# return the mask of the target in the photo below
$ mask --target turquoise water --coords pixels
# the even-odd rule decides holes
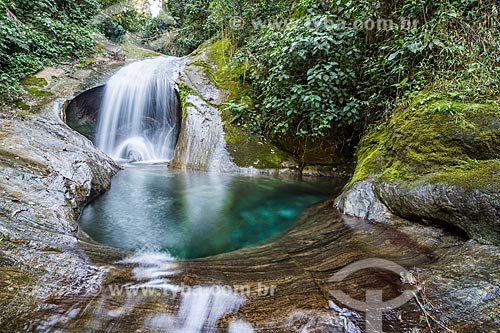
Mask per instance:
[[[306,182],[287,178],[217,174],[189,171],[170,170],[164,167],[128,167],[115,177],[110,190],[90,204],[84,210],[79,223],[82,229],[96,241],[108,245],[128,250],[164,250],[179,258],[197,258],[231,251],[260,242],[287,229],[305,208],[328,197],[339,187],[325,180],[315,179]]]

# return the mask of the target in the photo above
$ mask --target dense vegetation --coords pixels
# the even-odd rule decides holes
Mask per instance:
[[[81,0],[77,1],[61,0],[0,0],[0,97],[10,96],[19,92],[22,79],[40,70],[45,66],[74,58],[82,57],[89,53],[94,45],[94,33],[100,32],[112,40],[118,42],[124,41],[126,34],[141,41],[145,33],[155,29],[160,25],[158,20],[153,20],[147,13],[147,8],[140,9],[133,3],[129,1],[113,0]]]
[[[196,45],[211,36],[228,37],[235,47],[233,61],[234,66],[245,66],[248,70],[241,79],[250,83],[251,88],[243,98],[227,103],[237,119],[250,129],[275,137],[295,137],[316,138],[317,142],[332,140],[341,128],[348,129],[348,133],[358,133],[375,124],[398,105],[403,104],[419,91],[429,89],[442,91],[456,98],[475,102],[494,99],[498,100],[500,73],[500,31],[496,1],[461,0],[455,1],[335,1],[301,0],[291,6],[290,2],[262,1],[246,2],[235,0],[225,2],[214,0],[210,2],[190,0],[193,6],[179,41],[182,45]],[[205,31],[203,36],[197,35],[195,31]],[[185,40],[191,35],[191,44]]]
[[[293,3],[287,0],[182,0],[164,1],[164,13],[154,19],[133,7],[118,0],[88,0],[76,1],[54,0],[0,0],[0,93],[11,92],[17,89],[21,79],[48,64],[84,54],[92,47],[91,33],[98,29],[111,39],[120,42],[130,38],[166,53],[187,54],[209,39],[225,39],[230,41],[229,64],[245,89],[241,89],[227,105],[235,121],[246,128],[276,139],[283,137],[308,140],[321,144],[333,144],[340,139],[355,142],[359,133],[372,126],[419,91],[434,89],[449,95],[453,98],[475,102],[498,99],[500,84],[500,35],[497,2],[492,0],[384,1],[346,1],[299,0]]]
[[[19,82],[22,78],[39,70],[45,66],[72,57],[84,55],[94,45],[90,34],[92,30],[89,20],[97,13],[99,6],[96,0],[67,1],[63,0],[42,0],[32,1],[22,0],[10,1],[0,0],[0,94],[13,93],[19,89]]]
[[[375,122],[408,94],[425,88],[437,81],[441,84],[446,80],[458,84],[465,83],[466,92],[478,98],[494,94],[499,82],[498,59],[499,42],[497,30],[484,24],[484,17],[491,17],[492,6],[479,6],[476,1],[448,2],[435,2],[425,5],[420,2],[402,2],[400,6],[390,6],[386,3],[366,2],[358,1],[355,6],[351,3],[344,8],[340,6],[319,10],[314,6],[305,14],[291,22],[283,31],[273,30],[264,33],[253,45],[264,45],[264,49],[253,47],[257,52],[253,73],[255,90],[262,103],[259,111],[264,114],[263,124],[287,134],[328,136],[332,124],[356,124],[355,128],[361,130],[368,124]],[[318,29],[309,22],[339,22],[349,16],[352,22],[376,22],[377,17],[392,19],[397,25],[391,31],[348,27],[344,29]],[[409,30],[399,25],[402,17],[409,22],[420,22]]]

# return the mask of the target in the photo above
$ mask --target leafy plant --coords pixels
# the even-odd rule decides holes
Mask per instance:
[[[358,47],[357,32],[352,29],[342,31],[320,27],[322,22],[335,19],[330,15],[316,15],[294,20],[282,31],[270,30],[252,45],[260,47],[252,55],[255,60],[250,75],[259,105],[248,116],[253,117],[261,116],[265,131],[277,135],[325,137],[337,126],[353,125],[363,117],[361,107],[364,103],[356,91],[358,77],[356,68],[360,61],[362,55]],[[316,21],[319,25],[312,24]]]
[[[8,2],[0,1],[0,96],[7,97],[21,91],[20,80],[42,69],[45,65],[49,65],[61,60],[83,55],[89,51],[93,44],[90,35],[93,29],[89,22],[99,8],[98,2],[94,0],[83,0],[78,2],[62,0],[57,1],[51,0],[39,0],[33,1],[17,0]]]

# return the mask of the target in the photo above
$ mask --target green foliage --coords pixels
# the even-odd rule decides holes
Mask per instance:
[[[247,40],[255,35],[269,23],[273,22],[286,24],[289,18],[291,9],[291,2],[287,0],[277,0],[273,1],[267,0],[248,1],[242,0],[234,0],[230,1],[218,0],[213,0],[210,5],[211,11],[210,17],[221,34],[230,39],[232,43],[239,46],[244,45]]]
[[[69,1],[41,0],[34,1],[22,0],[5,2],[0,0],[0,96],[6,97],[21,90],[19,80],[40,70],[46,65],[52,64],[60,60],[83,55],[94,45],[90,35],[92,28],[88,23],[98,10],[99,6],[96,0]]]
[[[266,0],[249,1],[241,0],[233,0],[229,1],[223,0],[169,0],[166,5],[171,16],[175,19],[176,23],[172,29],[176,34],[174,45],[176,54],[184,55],[193,51],[204,42],[212,37],[217,36],[230,39],[232,44],[239,46],[243,45],[245,41],[261,29],[267,20],[280,20],[288,18],[291,4],[289,0],[280,0],[276,1]],[[234,27],[234,21],[242,22],[240,26]]]
[[[174,44],[175,53],[179,55],[185,55],[195,50],[200,45],[214,35],[216,30],[210,17],[210,0],[176,0],[167,2],[167,8],[176,23],[171,27],[176,33]]]
[[[495,99],[496,92],[500,87],[500,59],[498,53],[500,46],[500,24],[494,1],[459,0],[461,1],[439,1],[424,3],[408,1],[395,8],[390,15],[395,18],[405,18],[418,21],[417,25],[408,30],[400,26],[388,33],[379,32],[373,37],[378,45],[370,50],[371,57],[364,63],[365,71],[379,79],[381,91],[376,91],[366,86],[365,90],[378,96],[376,106],[380,109],[387,106],[391,107],[391,103],[384,105],[384,101],[393,102],[398,99],[412,97],[415,93],[432,84],[434,90],[453,91],[467,99],[472,97],[477,103],[491,98]]]
[[[124,41],[127,31],[123,26],[112,19],[108,18],[101,23],[99,27],[101,31],[105,34],[105,36],[115,42],[116,42],[120,43]]]
[[[323,137],[330,133],[334,124],[338,126],[350,125],[362,118],[361,108],[364,104],[357,94],[357,67],[361,60],[362,55],[358,47],[356,31],[352,29],[342,30],[319,28],[312,23],[335,19],[330,15],[316,15],[295,20],[282,31],[270,31],[252,45],[259,45],[260,49],[250,75],[258,98],[262,102],[248,116],[252,118],[259,118],[263,121],[257,126],[275,135],[290,135],[294,136]]]
[[[243,120],[247,127],[268,135],[313,138],[331,138],[341,129],[359,132],[383,119],[396,107],[405,103],[423,89],[454,93],[454,98],[476,102],[497,101],[500,87],[500,25],[495,1],[466,0],[425,2],[417,1],[343,1],[330,2],[311,0],[302,0],[297,2],[286,26],[272,21],[255,36],[245,36],[244,45],[233,62],[249,61],[250,77],[256,103],[255,107],[243,112],[233,107],[235,116]],[[373,29],[367,29],[364,23],[373,22]],[[354,22],[361,22],[361,27],[355,27]]]
[[[148,13],[148,8],[142,8],[132,1],[118,0],[100,0],[105,9],[99,16],[97,21],[99,30],[103,32],[105,36],[115,42],[119,43],[124,42],[127,34],[134,35],[137,39],[141,39],[148,24],[151,19]]]

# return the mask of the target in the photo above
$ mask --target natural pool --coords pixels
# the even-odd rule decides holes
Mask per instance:
[[[232,174],[216,174],[201,172],[168,169],[164,166],[129,166],[115,177],[109,191],[91,203],[85,208],[80,220],[80,227],[96,241],[111,246],[128,250],[154,250],[167,251],[175,257],[189,259],[209,256],[242,248],[265,240],[287,229],[305,208],[326,198],[339,189],[339,181],[312,178],[303,180],[286,177],[251,176]]]

